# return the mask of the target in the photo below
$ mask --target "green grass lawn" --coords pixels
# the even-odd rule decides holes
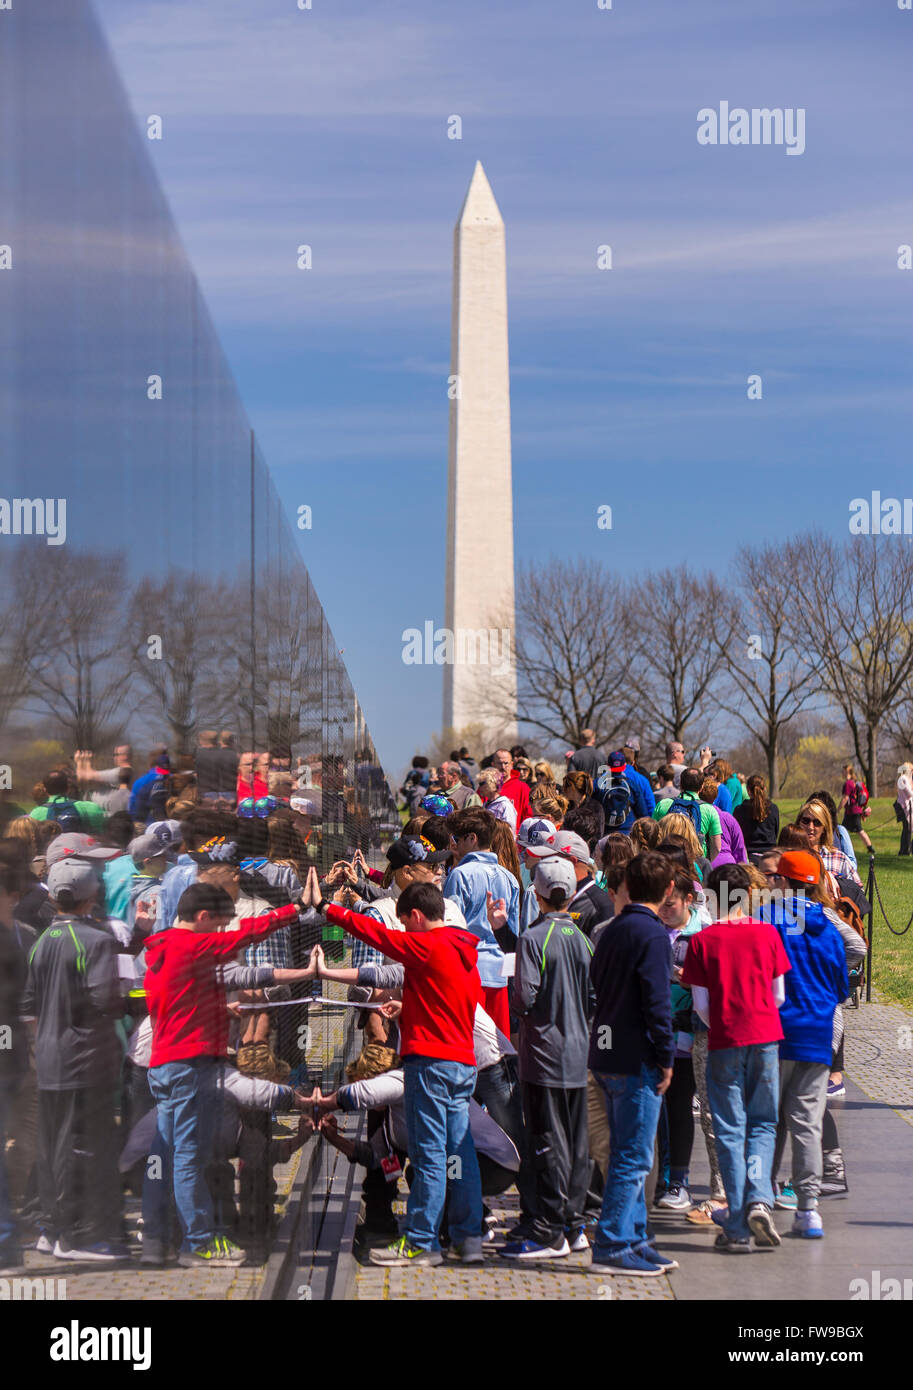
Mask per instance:
[[[893,793],[887,797],[880,797],[871,803],[872,813],[865,825],[876,852],[875,865],[878,886],[888,919],[896,930],[903,929],[913,913],[913,857],[898,858],[901,826],[893,817]],[[882,998],[913,1007],[913,927],[902,937],[893,936],[885,923],[876,900],[873,921],[873,985]],[[863,885],[867,882],[868,854],[860,838],[854,835],[853,840]],[[794,821],[800,801],[779,800],[781,826]]]

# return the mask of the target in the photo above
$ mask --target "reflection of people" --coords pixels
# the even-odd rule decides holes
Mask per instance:
[[[246,752],[240,756],[236,787],[236,795],[238,802],[248,798],[258,799],[266,797],[269,791],[266,777],[268,769],[269,755]]]

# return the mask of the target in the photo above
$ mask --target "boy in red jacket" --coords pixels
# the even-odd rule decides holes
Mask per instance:
[[[397,914],[405,931],[390,930],[373,919],[319,900],[315,905],[332,922],[405,966],[400,1032],[409,1150],[414,1176],[408,1200],[405,1235],[385,1249],[371,1251],[371,1262],[382,1265],[440,1265],[439,1228],[449,1187],[448,1220],[454,1255],[465,1263],[482,1264],[482,1197],[478,1162],[469,1127],[469,1104],[476,1082],[473,1030],[476,1005],[483,999],[476,961],[478,940],[470,931],[444,926],[444,896],[432,883],[415,883],[404,890],[397,902]]]
[[[215,1229],[214,1211],[206,1176],[220,1105],[218,1082],[219,1065],[227,1053],[229,1024],[225,991],[219,976],[219,964],[296,918],[299,910],[291,904],[260,916],[241,919],[240,931],[224,933],[235,912],[230,894],[213,884],[198,883],[186,888],[178,903],[176,925],[148,938],[145,948],[146,970],[144,985],[154,1035],[147,1079],[157,1106],[157,1131],[147,1166],[143,1192],[144,1250],[160,1250],[164,1261],[167,1246],[171,1188],[184,1231],[184,1248],[179,1261],[185,1267],[235,1265],[244,1261],[245,1252]]]

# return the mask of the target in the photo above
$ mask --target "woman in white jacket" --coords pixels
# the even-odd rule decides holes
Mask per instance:
[[[913,854],[913,764],[906,762],[898,768],[897,789],[897,801],[901,814],[902,831],[899,855],[904,856]]]

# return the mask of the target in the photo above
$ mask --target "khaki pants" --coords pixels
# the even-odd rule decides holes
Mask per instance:
[[[589,1131],[589,1156],[597,1165],[605,1182],[608,1172],[610,1145],[610,1133],[605,1101],[603,1094],[591,1073],[587,1075],[587,1108]]]

